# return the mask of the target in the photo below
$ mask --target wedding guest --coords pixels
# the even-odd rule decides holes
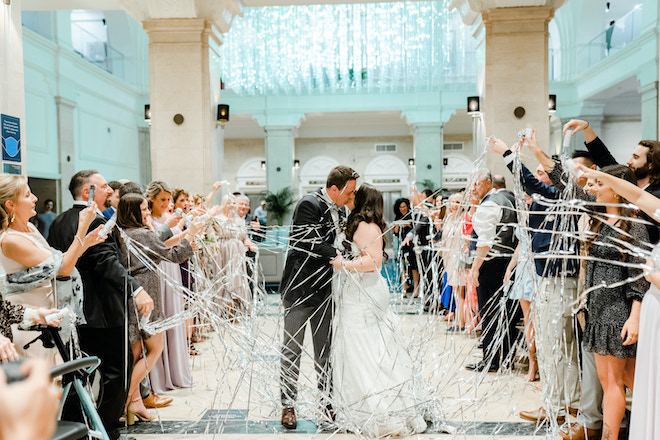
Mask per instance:
[[[39,232],[47,239],[51,223],[57,216],[57,214],[53,212],[54,205],[54,201],[51,199],[47,199],[44,203],[44,211],[38,214],[37,215]]]
[[[595,207],[590,223],[590,232],[586,247],[588,255],[592,258],[585,262],[585,287],[588,291],[586,323],[583,339],[584,350],[594,353],[598,375],[603,388],[603,438],[617,438],[625,411],[625,386],[633,391],[633,386],[641,304],[644,294],[649,288],[649,282],[638,277],[644,270],[639,266],[644,261],[638,256],[617,244],[623,240],[635,248],[648,241],[648,230],[639,223],[631,220],[633,213],[626,199],[612,189],[605,180],[597,179],[595,201],[602,205]],[[634,172],[628,167],[623,165],[611,165],[603,168],[602,172],[636,184]],[[562,167],[557,163],[549,175],[556,186],[561,182]],[[575,193],[578,198],[594,201],[594,197],[577,188]],[[617,287],[607,287],[627,280],[631,280]],[[623,262],[627,265],[613,263],[609,261]]]
[[[254,281],[255,283],[254,275],[258,269],[256,259],[257,255],[256,250],[256,243],[264,240],[265,235],[263,231],[260,222],[250,217],[250,210],[249,197],[242,195],[237,197],[237,214],[239,218],[243,219],[245,227],[247,231],[247,237],[253,244],[252,246],[248,246],[246,253],[246,270],[252,296],[254,296],[255,290]],[[255,214],[255,219],[257,218]]]
[[[33,359],[27,361],[20,366],[20,373],[27,375],[26,379],[10,385],[7,384],[5,373],[0,368],[0,440],[42,440],[51,438],[56,429],[57,419],[59,389],[51,383],[47,362]]]
[[[462,242],[462,232],[464,213],[460,208],[462,193],[456,193],[449,197],[448,202],[448,209],[449,213],[445,218],[441,245],[445,270],[447,278],[447,285],[451,286],[454,299],[456,306],[456,324],[448,329],[449,332],[461,331],[465,330],[466,319],[464,310],[465,302],[465,291],[467,283],[467,271],[461,263],[459,256],[462,252],[461,248]]]
[[[179,388],[190,388],[193,384],[189,361],[189,345],[187,341],[185,322],[165,332],[163,352],[151,371],[150,375],[152,392],[160,393]],[[178,264],[167,261],[161,261],[158,266],[161,271],[167,274],[173,285],[166,281],[164,277],[160,277],[160,293],[162,297],[163,310],[165,318],[175,315],[184,311],[184,298],[181,292],[176,289],[175,285],[182,285],[180,268]],[[154,181],[149,184],[145,193],[151,212],[150,220],[156,229],[162,225],[171,225],[172,217],[168,212],[172,199],[172,191],[166,183],[161,181]],[[180,242],[186,234],[177,226],[170,226],[173,236],[163,243],[168,246],[172,246]],[[175,224],[179,224],[180,216]]]
[[[652,257],[646,263],[653,269],[645,277],[653,284],[644,296],[641,306],[639,322],[639,335],[635,368],[629,435],[629,439],[646,439],[659,438],[660,428],[660,420],[657,416],[657,412],[660,405],[660,387],[657,380],[657,367],[659,363],[660,353],[657,349],[660,328],[658,324],[660,313],[660,273],[658,267],[660,260],[658,250],[660,246],[656,244],[653,250]],[[609,174],[599,171],[578,167],[589,178],[603,182],[623,198],[638,206],[646,215],[656,217],[660,206],[660,199],[632,183]],[[583,429],[589,434],[591,430]]]
[[[112,189],[113,193],[108,199],[107,204],[109,204],[106,209],[101,212],[105,218],[109,220],[115,213],[117,209],[120,197],[119,193],[120,188],[124,185],[120,182],[115,180],[108,182],[108,186]]]
[[[0,178],[0,263],[7,274],[13,274],[40,265],[52,257],[53,267],[40,285],[26,292],[5,297],[12,305],[19,305],[36,309],[52,309],[56,307],[53,283],[56,276],[69,276],[81,255],[90,247],[102,241],[98,236],[99,227],[91,233],[87,234],[88,228],[96,216],[96,204],[81,211],[76,226],[76,241],[72,242],[66,251],[62,254],[53,250],[45,239],[29,221],[35,212],[37,197],[31,193],[26,177],[3,174]],[[22,357],[38,357],[47,358],[52,366],[54,365],[56,352],[55,348],[44,348],[41,342],[35,343],[26,351],[23,346],[38,336],[38,332],[21,331],[14,334],[17,351]]]
[[[538,366],[536,354],[536,347],[534,333],[533,319],[530,307],[533,300],[536,285],[537,285],[533,253],[531,250],[531,238],[529,232],[518,224],[514,233],[518,240],[518,245],[508,266],[505,275],[504,282],[511,286],[508,292],[508,298],[512,300],[518,300],[523,313],[525,328],[525,337],[528,351],[529,361],[528,373],[524,380],[529,381],[538,381]],[[524,195],[527,207],[531,206],[533,201],[531,196],[526,193]]]
[[[428,213],[429,209],[432,205],[433,190],[425,189],[420,193],[416,193],[420,196],[415,199],[418,203],[410,203],[413,207],[412,217],[413,223],[411,231],[405,237],[401,245],[402,247],[412,245],[413,257],[416,261],[416,269],[413,269],[413,280],[415,284],[413,298],[419,297],[421,287],[423,297],[431,293],[432,286],[434,285],[431,270],[432,255],[429,246],[429,239],[433,234],[433,225],[429,218]],[[426,308],[428,312],[428,306],[425,305]]]
[[[477,371],[496,371],[502,366],[509,367],[512,363],[512,351],[517,332],[515,327],[519,310],[518,304],[510,300],[500,301],[503,294],[502,287],[505,272],[516,245],[516,241],[511,224],[516,223],[516,212],[505,190],[493,188],[490,170],[483,170],[479,173],[476,185],[476,194],[480,201],[473,216],[472,246],[475,250],[475,256],[470,277],[473,284],[476,287],[483,331],[482,335],[483,357],[481,361],[466,366],[466,368]],[[498,331],[502,334],[501,338],[497,337]]]
[[[15,305],[3,299],[0,299],[0,363],[19,360],[19,355],[13,342],[13,337],[12,324],[28,323],[32,324],[53,325],[57,325],[61,320],[46,322],[46,317],[50,314],[57,312],[57,309],[46,309],[42,308],[36,309],[30,309],[20,305]]]
[[[408,234],[412,229],[412,213],[410,207],[410,202],[408,198],[398,198],[394,205],[395,222],[393,228],[393,233],[396,235],[399,252],[398,262],[405,291],[404,298],[413,291],[416,284],[414,278],[415,275],[419,283],[419,275],[417,271],[417,262],[410,242],[403,247],[402,244]]]
[[[237,204],[234,195],[229,195],[222,200],[224,208],[219,219],[212,223],[216,234],[219,252],[216,262],[218,268],[227,280],[220,288],[220,295],[224,303],[224,308],[227,312],[230,319],[235,319],[239,314],[244,315],[250,310],[251,298],[246,267],[246,253],[248,249],[256,252],[256,246],[247,237],[247,233],[244,227],[244,220],[237,215]]]
[[[97,410],[111,440],[119,439],[119,419],[123,412],[128,390],[125,386],[125,378],[130,376],[132,368],[132,357],[125,340],[126,303],[132,296],[138,310],[145,317],[153,310],[153,302],[147,292],[127,272],[122,264],[118,236],[111,232],[106,241],[87,250],[80,258],[76,266],[81,275],[84,293],[84,313],[87,324],[78,326],[80,348],[88,354],[99,357],[102,362],[98,369],[102,378]],[[94,170],[82,170],[71,178],[69,189],[74,200],[73,207],[60,215],[52,222],[49,243],[56,249],[67,249],[75,239],[79,213],[86,207],[92,184],[95,189],[93,199],[97,206],[104,206],[111,191],[102,175]],[[64,409],[63,420],[83,420],[78,400],[70,396]],[[105,224],[105,218],[98,212],[90,228]]]
[[[526,410],[519,413],[521,418],[538,422],[551,418],[562,425],[569,413],[575,414],[580,403],[578,363],[578,344],[571,311],[577,297],[577,283],[579,264],[577,256],[578,246],[571,232],[577,232],[577,215],[567,216],[562,223],[547,205],[533,201],[529,209],[528,225],[531,231],[531,247],[534,254],[560,251],[565,254],[572,253],[574,258],[535,258],[534,263],[538,280],[538,292],[534,296],[536,325],[540,330],[534,336],[534,347],[530,347],[530,363],[536,353],[542,387],[549,396],[543,406],[533,410]],[[544,165],[540,165],[534,174],[522,163],[519,178],[526,193],[532,195],[536,194],[551,200],[558,200],[563,193],[550,179]],[[492,144],[492,152],[502,155],[509,170],[514,171],[514,153],[502,141],[498,140]],[[546,155],[540,149],[533,129],[531,136],[527,136],[525,140],[535,155]],[[578,150],[574,154],[575,159],[586,164],[592,164],[587,154]],[[558,234],[557,229],[561,226],[566,228],[568,234]],[[588,375],[584,375],[583,384],[588,383]],[[578,185],[586,183],[581,180],[575,180]]]
[[[254,213],[256,217],[258,222],[263,226],[267,226],[267,216],[266,203],[263,199],[260,203],[259,207],[256,208]]]
[[[194,222],[181,240],[172,247],[166,246],[154,231],[147,226],[147,220],[150,214],[147,201],[143,196],[135,194],[127,194],[120,201],[118,207],[117,223],[130,239],[142,245],[138,248],[155,264],[168,260],[175,263],[187,260],[193,253],[191,245],[195,236],[201,229],[201,224]],[[163,333],[151,333],[146,329],[138,327],[138,318],[132,302],[128,303],[129,340],[133,354],[134,364],[130,385],[127,406],[127,425],[133,425],[135,417],[143,421],[151,421],[153,417],[143,404],[139,389],[140,382],[153,367],[163,350]],[[154,305],[154,310],[150,315],[148,321],[152,323],[163,319],[159,279],[159,274],[153,271],[144,264],[143,260],[129,251],[129,244],[122,240],[122,252],[129,272],[151,295]]]
[[[660,143],[656,140],[640,140],[631,152],[631,156],[625,164],[634,172],[638,186],[656,197],[660,197]],[[589,123],[583,120],[572,119],[563,126],[564,135],[572,129],[571,137],[578,132],[583,132],[586,146],[596,165],[600,168],[618,163],[605,144],[595,133]],[[654,244],[660,240],[660,224],[657,220],[642,211],[640,216],[645,220],[650,242]]]

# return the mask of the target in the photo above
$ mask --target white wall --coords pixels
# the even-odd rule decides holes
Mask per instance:
[[[642,140],[641,135],[641,120],[637,121],[609,121],[606,119],[601,128],[602,132],[600,136],[603,141],[610,150],[619,163],[625,164],[639,141]]]

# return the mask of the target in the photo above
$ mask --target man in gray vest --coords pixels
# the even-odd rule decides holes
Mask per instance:
[[[503,299],[503,281],[506,270],[515,249],[517,240],[514,235],[514,226],[517,220],[513,199],[509,191],[493,188],[490,170],[483,170],[479,175],[475,190],[480,203],[473,216],[473,231],[470,245],[474,255],[471,277],[472,285],[476,286],[482,329],[483,360],[465,367],[469,369],[479,371],[498,371],[501,365],[510,366],[512,362],[510,352],[518,334],[515,325],[521,316],[517,301]]]

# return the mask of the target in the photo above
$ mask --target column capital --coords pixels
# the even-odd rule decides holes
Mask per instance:
[[[408,124],[412,126],[444,126],[455,112],[455,108],[445,108],[441,106],[437,106],[434,108],[425,108],[405,109],[401,111],[402,118],[405,118]]]
[[[642,95],[642,100],[648,99],[652,99],[658,96],[658,81],[653,81],[643,85],[638,88],[638,92]]]
[[[55,96],[54,101],[55,99],[55,104],[58,106],[65,106],[71,108],[73,108],[77,107],[77,102],[68,99],[61,96]]]
[[[594,121],[601,122],[604,118],[604,109],[605,105],[603,103],[590,101],[584,101],[581,106],[579,114],[581,118],[589,118]]]
[[[219,3],[214,0],[148,0],[144,1],[124,0],[118,0],[121,5],[136,21],[141,22],[162,19],[166,20],[173,19],[199,19],[212,22],[223,33],[228,32],[235,17],[243,15],[243,10],[245,6],[241,0],[226,0]]]
[[[172,18],[170,19],[147,19],[142,22],[143,28],[148,35],[150,45],[161,44],[184,44],[188,43],[195,44],[199,43],[206,44],[212,41],[218,45],[222,44],[222,36],[219,31],[210,20],[191,18]]]
[[[294,128],[300,127],[302,121],[306,119],[304,113],[295,111],[290,112],[285,110],[267,110],[263,112],[253,113],[253,118],[259,125],[265,129],[268,127],[272,129],[289,127]]]

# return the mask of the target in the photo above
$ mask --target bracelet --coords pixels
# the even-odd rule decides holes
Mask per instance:
[[[80,243],[81,247],[84,247],[84,244],[81,238],[76,234],[75,237],[78,241]]]

